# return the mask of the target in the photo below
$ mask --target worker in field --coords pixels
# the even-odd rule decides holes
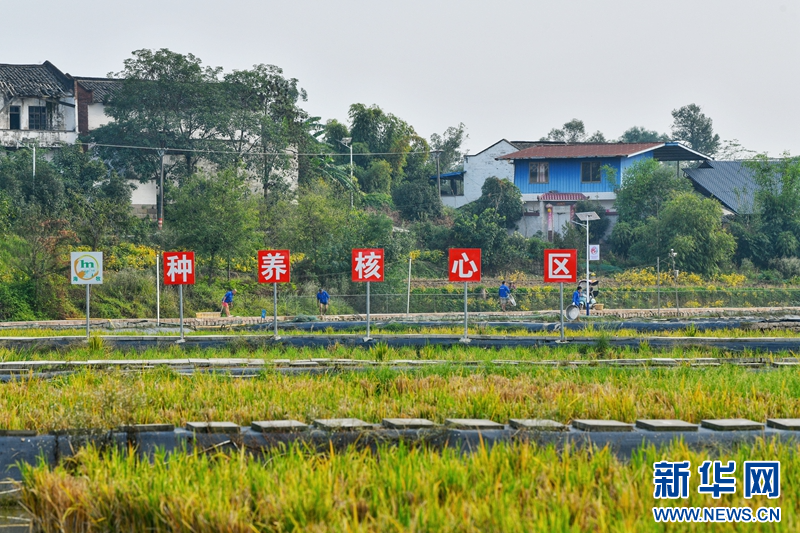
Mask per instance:
[[[320,314],[321,317],[326,315],[330,298],[330,296],[324,288],[320,287],[316,296],[318,302]]]
[[[498,292],[500,300],[500,306],[502,311],[505,312],[509,301],[510,290],[505,281],[502,281]]]
[[[234,295],[238,292],[234,289],[229,289],[225,294],[222,300],[222,310],[226,315],[227,317],[231,317],[230,308],[232,305]]]

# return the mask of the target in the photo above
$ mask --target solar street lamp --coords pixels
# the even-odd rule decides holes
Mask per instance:
[[[577,218],[584,223],[586,230],[586,283],[587,281],[586,290],[586,315],[590,316],[590,275],[589,260],[590,262],[589,225],[590,221],[600,220],[599,215],[595,212],[583,212],[579,213],[576,213]]]

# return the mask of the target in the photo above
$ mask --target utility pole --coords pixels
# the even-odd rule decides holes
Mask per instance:
[[[437,169],[437,182],[438,194],[441,202],[441,183],[440,160],[440,155],[442,154],[442,150],[434,150],[430,152],[435,155],[436,159]]]
[[[160,196],[158,215],[158,229],[162,231],[163,225],[164,197],[164,159],[165,151],[163,148],[158,151],[160,158],[160,168],[159,191],[159,198]]]
[[[353,194],[353,158],[352,137],[347,137],[340,140],[339,141],[341,144],[349,148],[350,158],[350,182],[351,186],[350,195],[350,206],[352,210],[354,201]]]

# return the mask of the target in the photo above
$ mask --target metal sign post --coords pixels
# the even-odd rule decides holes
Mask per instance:
[[[184,307],[183,292],[183,286],[182,283],[179,287],[180,317],[180,339],[176,342],[181,343],[185,342],[184,335],[184,315],[183,311]]]
[[[351,280],[354,282],[366,282],[366,335],[363,339],[364,343],[372,340],[370,333],[370,283],[373,279],[377,282],[384,282],[384,249],[374,248],[372,249],[352,249],[351,254]]]
[[[371,340],[370,333],[370,282],[366,282],[366,334],[365,341]]]
[[[86,336],[88,341],[90,334],[90,285],[95,284],[102,284],[103,280],[103,252],[71,252],[70,257],[70,274],[71,284],[86,285]]]
[[[195,284],[195,259],[194,252],[164,252],[163,257],[163,265],[164,285],[178,285],[179,289],[180,333],[180,338],[175,343],[184,343],[184,306],[183,285],[191,284]]]
[[[564,285],[563,282],[560,282],[560,292],[559,290],[560,298],[560,341],[565,343],[564,322],[564,293],[563,289]]]
[[[259,283],[273,283],[273,340],[279,340],[278,330],[277,297],[277,283],[289,283],[291,278],[290,250],[260,250],[257,255],[258,263],[257,277]],[[262,319],[265,315],[266,311],[262,311]]]
[[[449,251],[448,263],[449,281],[460,281],[464,282],[464,336],[459,341],[463,343],[469,343],[468,330],[468,282],[481,282],[481,249],[475,248],[451,248]]]
[[[273,313],[274,339],[276,340],[280,339],[278,332],[277,307],[277,281],[273,285]]]
[[[86,283],[86,300],[85,304],[86,308],[86,336],[88,341],[90,334],[90,285]]]
[[[460,341],[465,343],[469,343],[471,341],[468,337],[468,286],[467,282],[464,282],[464,337]]]
[[[565,342],[564,323],[564,305],[563,286],[564,282],[571,283],[577,282],[577,249],[548,249],[544,251],[544,283],[559,283],[560,317],[560,340],[557,342]]]

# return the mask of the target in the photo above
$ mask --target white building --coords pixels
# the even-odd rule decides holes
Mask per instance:
[[[467,155],[464,159],[464,166],[462,171],[446,173],[441,175],[441,199],[444,205],[456,208],[461,207],[478,199],[481,195],[481,189],[487,178],[494,177],[514,182],[514,166],[506,161],[498,161],[497,158],[526,148],[536,143],[525,141],[509,141],[502,139],[478,153],[473,155]],[[432,179],[436,180],[436,175]]]
[[[40,65],[16,65],[0,64],[0,147],[17,148],[26,144],[35,144],[42,147],[53,147],[65,143],[74,143],[78,137],[76,100],[73,81],[48,61]]]

